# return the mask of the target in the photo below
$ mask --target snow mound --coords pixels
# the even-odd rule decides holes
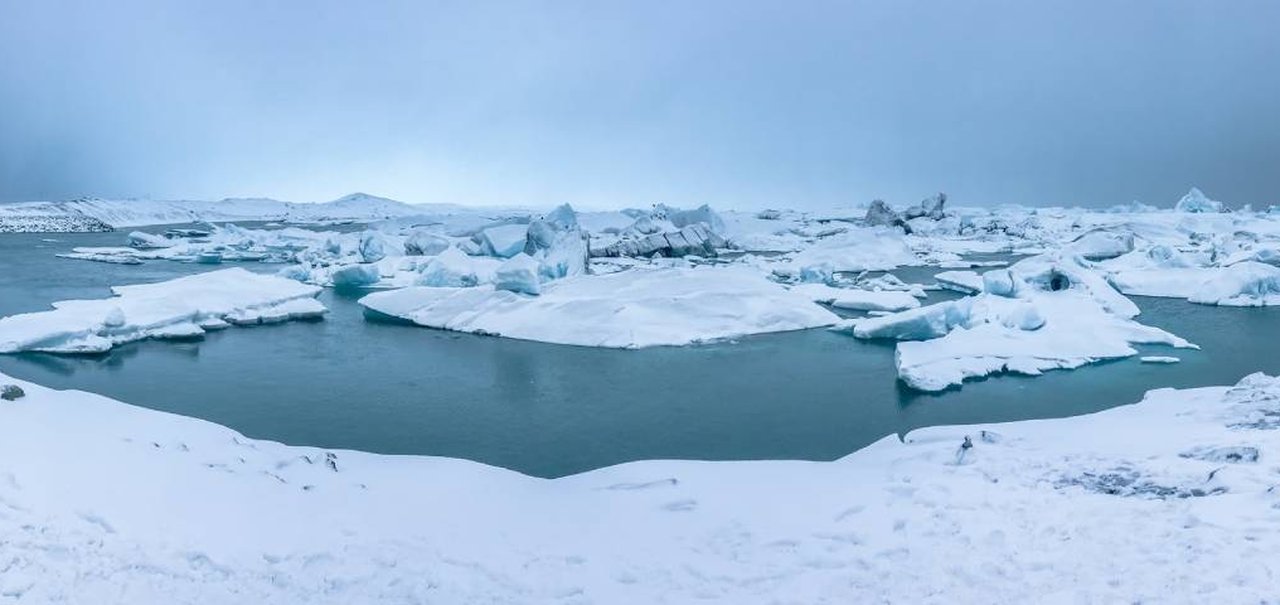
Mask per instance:
[[[691,344],[760,333],[803,329],[830,325],[839,318],[799,293],[791,292],[761,276],[757,271],[741,267],[701,267],[693,268],[638,268],[605,275],[583,275],[543,284],[541,296],[533,297],[490,287],[467,288],[413,288],[372,294],[359,300],[368,309],[409,320],[423,326],[562,344],[617,348]]]
[[[327,310],[315,297],[320,288],[280,277],[258,274],[239,268],[230,268],[156,283],[113,287],[114,298],[91,300],[70,300],[53,303],[55,310],[22,314],[0,318],[0,353],[35,351],[58,353],[91,353],[104,352],[119,344],[150,338],[198,337],[208,327],[229,323],[241,325],[321,316]]]

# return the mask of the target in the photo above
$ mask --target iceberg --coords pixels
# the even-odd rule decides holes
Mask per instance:
[[[362,288],[376,284],[382,278],[377,265],[372,263],[358,263],[340,267],[332,271],[330,275],[331,285],[336,288]]]
[[[404,245],[405,254],[412,256],[433,256],[442,252],[450,246],[450,241],[447,237],[422,229],[414,229],[406,238]]]
[[[506,224],[483,229],[476,236],[483,252],[485,255],[503,258],[510,258],[524,251],[529,225],[519,224]]]
[[[542,284],[540,296],[532,297],[487,286],[472,288],[444,288],[416,287],[370,294],[358,302],[373,311],[406,319],[423,326],[561,344],[616,348],[632,348],[699,343],[767,332],[787,331],[831,325],[840,318],[800,293],[790,291],[764,278],[758,271],[739,266],[717,267],[708,266],[691,268],[636,268],[605,275],[582,275]]]
[[[983,279],[977,272],[966,270],[960,271],[946,271],[936,274],[934,278],[942,288],[953,290],[966,294],[975,294],[983,290]]]
[[[1191,343],[1166,331],[1136,323],[1138,308],[1077,257],[1063,255],[1044,255],[1025,259],[1008,268],[990,271],[983,275],[984,291],[977,295],[884,316],[843,322],[837,329],[848,330],[856,337],[899,339],[895,360],[900,380],[916,390],[937,391],[960,385],[964,380],[1005,371],[1035,376],[1049,369],[1069,369],[1102,360],[1137,355],[1132,344],[1159,344],[1194,349]]]
[[[522,252],[508,260],[498,267],[495,273],[494,286],[495,290],[502,290],[533,295],[541,294],[540,267],[538,262]]]
[[[1227,306],[1263,306],[1280,305],[1280,269],[1275,266],[1254,261],[1246,261],[1218,269],[1206,280],[1195,287],[1187,298],[1191,303]]]
[[[113,287],[114,298],[60,301],[53,304],[54,310],[21,314],[0,318],[0,353],[31,351],[58,353],[103,353],[119,344],[150,338],[196,337],[210,327],[228,323],[240,325],[319,317],[328,310],[315,298],[321,288],[280,277],[253,273],[241,268],[229,268],[156,283]]]
[[[1194,187],[1175,204],[1175,212],[1194,213],[1220,213],[1224,211],[1224,207],[1221,202],[1209,199],[1202,191]]]
[[[502,263],[492,258],[470,256],[455,247],[450,247],[434,257],[422,270],[416,280],[416,285],[436,287],[469,287],[493,281],[495,269]]]
[[[531,221],[527,229],[527,236],[524,248],[525,253],[540,263],[540,273],[547,281],[586,273],[588,258],[588,244],[577,220],[576,214],[570,205],[565,204],[558,207],[544,217]]]

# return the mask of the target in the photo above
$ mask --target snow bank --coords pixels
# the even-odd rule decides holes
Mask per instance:
[[[561,479],[541,480],[461,460],[294,447],[250,439],[218,425],[128,405],[85,392],[54,390],[0,376],[0,383],[16,382],[28,395],[0,405],[4,555],[3,591],[21,602],[252,603],[690,603],[713,599],[727,603],[893,603],[1163,602],[1259,603],[1274,598],[1280,537],[1273,463],[1280,451],[1280,380],[1253,374],[1234,387],[1150,391],[1143,402],[1075,418],[925,429],[887,438],[835,462],[634,462]]]
[[[695,268],[638,268],[606,275],[583,275],[543,284],[540,296],[532,297],[489,287],[467,288],[414,288],[371,294],[359,302],[370,309],[430,327],[563,344],[619,348],[691,344],[759,333],[793,330],[830,325],[839,319],[807,298],[769,281],[756,271],[741,267],[703,267]]]
[[[70,300],[53,303],[55,310],[22,314],[0,318],[0,353],[35,351],[58,353],[102,353],[119,344],[149,338],[195,337],[203,334],[205,328],[224,326],[228,323],[242,325],[321,316],[327,310],[314,297],[321,289],[284,278],[253,273],[238,267],[183,277],[159,283],[113,287],[114,298],[91,300]]]
[[[936,391],[959,385],[966,379],[1004,372],[1037,375],[1049,369],[1070,369],[1101,360],[1126,357],[1138,354],[1131,344],[1163,344],[1178,347],[1193,347],[1192,343],[1160,329],[1143,325],[1133,320],[1139,309],[1107,284],[1104,279],[1072,257],[1046,256],[1025,259],[1007,269],[990,270],[983,278],[985,292],[978,295],[880,317],[855,320],[840,325],[859,338],[885,338],[908,341],[897,344],[896,365],[900,379],[913,389]]]

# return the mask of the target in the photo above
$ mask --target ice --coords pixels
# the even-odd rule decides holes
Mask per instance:
[[[54,303],[55,310],[22,314],[0,318],[0,353],[35,351],[59,353],[84,353],[103,352],[119,344],[154,337],[196,336],[201,332],[204,324],[217,320],[240,324],[255,323],[265,320],[306,318],[322,315],[327,310],[314,298],[320,289],[280,277],[257,274],[238,267],[183,277],[159,283],[113,287],[114,298],[90,300],[68,300]]]
[[[388,245],[384,236],[374,231],[365,231],[360,237],[358,248],[358,252],[361,262],[366,263],[376,262],[386,257]]]
[[[1175,206],[1175,211],[1179,212],[1194,213],[1219,213],[1224,211],[1224,207],[1222,203],[1208,198],[1199,188],[1192,187],[1189,192],[1180,199]]]
[[[1232,387],[1150,391],[1141,402],[1085,416],[995,424],[932,427],[886,438],[832,462],[642,460],[548,481],[463,460],[422,456],[386,456],[255,440],[213,423],[132,406],[84,391],[59,391],[0,375],[27,395],[0,403],[0,487],[5,565],[0,585],[17,602],[253,603],[693,603],[713,598],[724,603],[896,603],[1163,602],[1262,603],[1275,598],[1274,552],[1280,552],[1274,460],[1280,455],[1280,380],[1253,374]]]
[[[166,248],[174,245],[174,242],[162,236],[135,230],[128,235],[128,243],[130,247],[141,249]]]
[[[576,214],[570,205],[566,204],[558,207],[543,217],[529,223],[524,253],[540,262],[540,273],[547,281],[586,273],[588,249],[584,234],[578,224]]]
[[[497,268],[495,274],[494,289],[534,295],[541,294],[540,264],[528,255],[522,252],[509,259]]]
[[[450,246],[450,240],[446,237],[425,229],[414,229],[406,238],[404,245],[405,254],[413,256],[433,256],[442,252]]]
[[[832,287],[824,284],[802,284],[790,288],[794,291],[801,293],[814,301],[841,309],[867,311],[898,311],[920,307],[919,299],[909,291],[897,290],[876,290]]]
[[[469,256],[455,247],[450,247],[437,255],[423,268],[416,281],[417,285],[437,287],[469,287],[493,281],[494,273],[501,263],[495,259]]]
[[[336,288],[360,288],[374,285],[382,278],[378,266],[372,263],[358,263],[340,267],[330,273],[331,285]]]
[[[486,255],[504,258],[510,258],[524,251],[529,227],[523,224],[507,224],[483,229],[477,236],[482,250]]]
[[[1085,233],[1067,245],[1065,249],[1070,253],[1076,254],[1088,260],[1102,260],[1117,257],[1133,251],[1135,246],[1134,233],[1123,231],[1096,230]]]
[[[1188,297],[1189,301],[1194,303],[1229,306],[1257,306],[1280,305],[1280,269],[1272,265],[1251,261],[1245,261],[1215,271],[1207,280],[1197,286]]]
[[[821,239],[793,256],[790,265],[797,273],[808,267],[828,267],[833,271],[845,272],[880,271],[892,270],[900,266],[920,264],[900,232],[881,228],[855,228]]]
[[[983,279],[977,272],[964,270],[966,271],[945,271],[937,273],[934,277],[940,286],[944,288],[968,294],[974,294],[983,290]]]
[[[619,348],[690,344],[760,333],[793,330],[830,325],[839,319],[800,293],[791,292],[745,267],[701,267],[693,268],[637,268],[605,275],[582,275],[543,284],[541,295],[533,298],[489,287],[467,288],[413,288],[372,294],[361,299],[359,303],[375,311],[406,319],[423,326],[563,344]]]
[[[717,235],[725,232],[725,223],[719,214],[705,204],[693,210],[677,210],[663,207],[665,218],[671,222],[678,230],[697,224],[704,225]]]
[[[1171,356],[1143,356],[1139,358],[1140,362],[1150,364],[1172,364],[1181,362],[1180,358]]]
[[[1005,371],[1035,376],[1049,369],[1071,369],[1091,362],[1137,355],[1132,344],[1163,344],[1178,347],[1195,346],[1166,331],[1136,323],[1137,307],[1107,284],[1104,278],[1073,256],[1058,254],[1027,258],[1006,269],[991,270],[984,277],[985,293],[889,315],[845,322],[839,327],[859,338],[884,338],[915,342],[899,342],[895,361],[900,379],[913,389],[936,391],[959,385],[966,379]]]

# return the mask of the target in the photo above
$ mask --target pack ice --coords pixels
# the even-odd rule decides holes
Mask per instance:
[[[1027,258],[1006,269],[989,270],[983,277],[983,291],[977,295],[885,316],[847,321],[840,326],[859,338],[886,338],[899,340],[895,362],[900,379],[917,390],[937,391],[961,384],[966,379],[1004,372],[1036,375],[1050,369],[1070,369],[1101,360],[1126,357],[1138,354],[1131,344],[1162,344],[1177,347],[1195,347],[1191,343],[1166,331],[1135,322],[1139,308],[1109,285],[1104,277],[1075,255],[1057,254]]]
[[[156,283],[113,287],[114,298],[92,300],[67,300],[53,303],[54,310],[21,314],[0,318],[0,353],[35,351],[58,353],[91,353],[104,352],[119,344],[150,338],[189,338],[201,336],[205,331],[235,325],[247,325],[319,317],[327,310],[315,297],[322,289],[280,277],[258,274],[239,268],[229,268]]]
[[[541,295],[533,296],[485,285],[471,288],[416,287],[371,294],[358,301],[371,310],[409,320],[422,326],[562,344],[619,348],[690,344],[753,334],[827,326],[839,320],[834,314],[813,303],[809,296],[788,290],[748,267],[704,267],[636,268],[606,275],[580,275],[541,284]],[[525,273],[532,271],[532,261],[525,261]],[[529,279],[512,278],[517,283],[528,284]]]

